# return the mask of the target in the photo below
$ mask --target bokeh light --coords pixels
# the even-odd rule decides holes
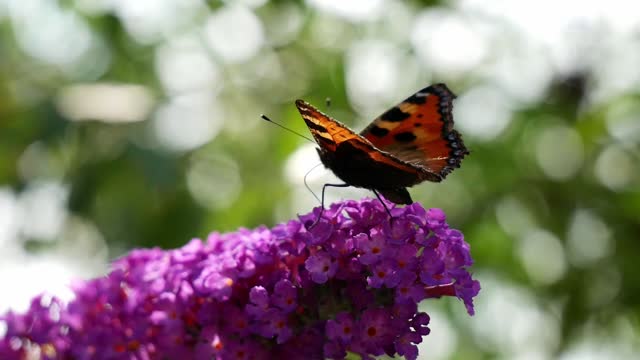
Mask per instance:
[[[486,28],[481,24],[475,24],[473,20],[449,10],[440,9],[434,10],[430,9],[419,15],[415,21],[411,39],[412,44],[418,56],[430,71],[442,74],[456,74],[461,75],[477,67],[484,61],[488,54],[488,39],[483,28]]]
[[[119,84],[77,84],[62,89],[57,103],[59,111],[70,120],[77,121],[97,120],[107,122],[134,122],[141,121],[147,118],[154,103],[153,97],[148,89],[139,85]]]
[[[241,6],[233,5],[229,5],[217,11],[210,16],[205,25],[204,30],[204,36],[212,50],[223,60],[229,62],[240,62],[248,60],[259,51],[264,42],[264,33],[261,22],[253,12],[248,9]]]
[[[187,173],[187,185],[194,198],[204,207],[224,209],[234,202],[242,189],[242,180],[239,173],[237,163],[231,158],[227,156],[202,154],[192,157],[192,163]]]
[[[469,89],[465,94],[461,95],[454,108],[454,113],[457,120],[457,125],[461,131],[471,137],[475,137],[481,140],[491,140],[499,136],[505,129],[508,125],[512,117],[509,101],[502,92],[494,87],[484,86]]]
[[[567,266],[563,245],[557,237],[547,231],[538,229],[532,231],[519,240],[518,254],[526,272],[534,283],[548,285],[556,282],[563,278],[566,274]]]
[[[183,95],[172,99],[158,109],[154,122],[155,135],[160,143],[171,150],[188,150],[196,148],[206,143],[215,137],[221,127],[222,115],[221,110],[216,104],[211,102],[207,93],[200,93],[196,94]]]
[[[335,15],[343,17],[346,19],[354,21],[371,21],[382,14],[386,0],[355,0],[346,2],[338,0],[308,0],[309,5],[319,10]]]
[[[582,165],[584,156],[583,143],[579,134],[573,128],[562,126],[555,126],[544,129],[539,136],[536,146],[536,156],[538,164],[544,173],[550,178],[558,180],[565,180],[575,175],[580,169]]]

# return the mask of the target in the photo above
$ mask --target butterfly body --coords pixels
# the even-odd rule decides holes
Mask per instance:
[[[437,84],[421,90],[374,120],[361,134],[357,134],[344,125],[301,100],[296,100],[296,105],[305,122],[319,146],[318,153],[323,164],[334,172],[336,176],[349,185],[377,191],[390,201],[400,204],[411,204],[412,200],[406,188],[426,181],[439,182],[455,168],[459,167],[462,159],[468,153],[459,134],[453,128],[453,122],[451,114],[453,95],[444,84]]]

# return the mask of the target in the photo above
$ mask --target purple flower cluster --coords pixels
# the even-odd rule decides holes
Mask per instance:
[[[169,251],[158,249],[136,250],[115,262],[112,271],[105,277],[79,283],[74,286],[75,299],[68,304],[42,296],[34,299],[27,314],[8,313],[0,319],[7,329],[0,341],[0,359],[19,359],[31,356],[46,359],[341,359],[351,352],[366,359],[383,354],[399,354],[408,359],[417,359],[417,344],[430,332],[428,314],[418,311],[417,305],[422,299],[454,295],[463,301],[469,314],[473,314],[472,298],[478,294],[480,287],[466,269],[472,264],[468,245],[459,231],[449,228],[440,209],[423,209],[419,204],[391,209],[392,221],[378,200],[338,202],[325,210],[319,222],[307,230],[320,214],[318,207],[311,213],[273,228],[243,229],[227,234],[212,233],[205,241],[194,239],[181,248]]]

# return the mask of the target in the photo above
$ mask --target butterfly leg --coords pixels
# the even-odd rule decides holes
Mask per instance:
[[[372,189],[372,190],[385,209],[388,214],[390,218],[390,222],[394,221],[393,220],[393,217],[385,203],[378,192],[378,191]]]
[[[321,210],[317,218],[314,223],[310,226],[307,228],[309,229],[313,228],[320,220],[323,213],[325,209],[324,207],[325,191],[327,187],[348,187],[351,185],[344,183],[346,184],[333,184],[327,183],[323,185],[321,197]]]
[[[305,186],[310,193],[314,196],[316,200],[322,204],[322,201],[318,197],[313,191],[309,185],[307,181],[307,178],[310,173],[316,168],[321,165],[323,164],[321,162],[310,169],[305,175],[303,180]]]

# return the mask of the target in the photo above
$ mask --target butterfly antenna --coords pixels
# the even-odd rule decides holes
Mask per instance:
[[[265,115],[261,113],[261,118],[281,128],[301,137],[315,144],[316,144],[316,142],[310,138],[304,135],[280,124],[275,122]]]
[[[307,182],[307,178],[310,173],[315,169],[323,163],[319,163],[311,168],[305,175],[303,180],[305,186],[309,191],[315,197],[318,202],[322,204],[322,202],[319,197],[315,194],[308,184]]]

